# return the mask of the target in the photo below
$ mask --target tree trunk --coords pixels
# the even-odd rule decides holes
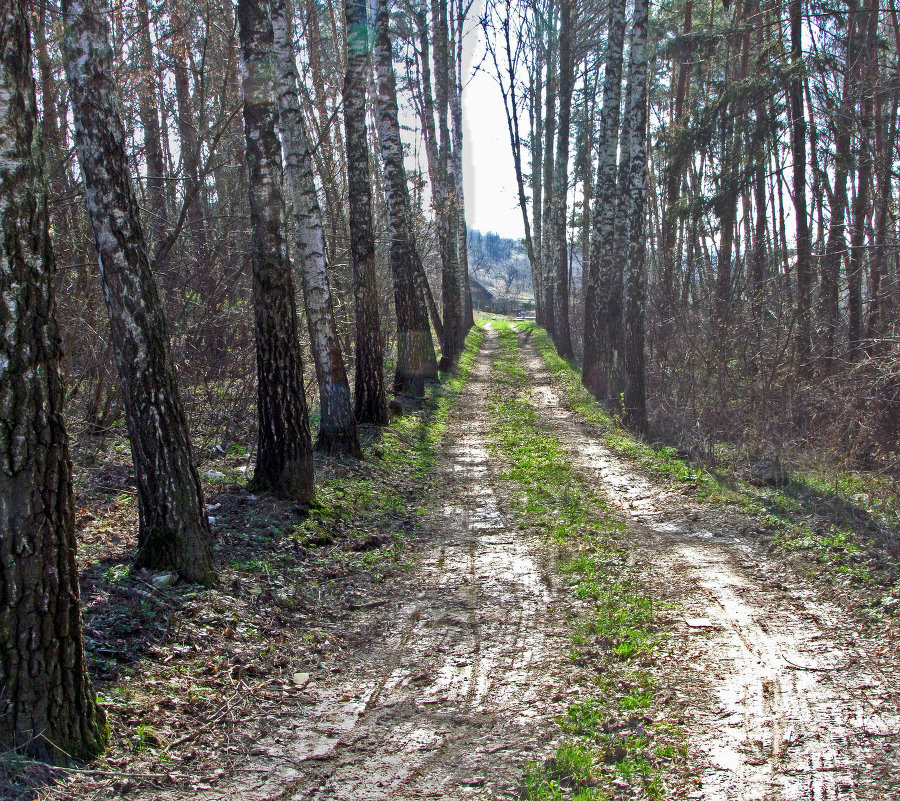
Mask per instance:
[[[683,41],[679,60],[677,84],[674,109],[669,136],[670,140],[664,174],[665,192],[665,209],[663,215],[660,252],[663,266],[662,283],[663,303],[672,303],[675,299],[675,238],[676,230],[675,207],[679,199],[681,186],[683,179],[684,159],[676,153],[677,149],[672,141],[674,137],[671,128],[678,128],[686,122],[685,109],[689,90],[691,69],[693,65],[688,44]],[[682,33],[684,39],[690,36],[692,29],[693,0],[686,0],[684,8],[684,19]]]
[[[314,476],[311,435],[304,386],[293,281],[282,229],[281,213],[283,208],[281,147],[276,130],[277,113],[273,70],[273,33],[267,0],[238,0],[238,16],[243,69],[243,104],[249,184],[249,201],[252,232],[251,253],[257,372],[258,428],[257,460],[252,483],[255,488],[270,490],[276,495],[307,503],[314,498]]]
[[[55,320],[54,269],[41,153],[36,151],[38,119],[27,8],[25,0],[10,0],[0,16],[0,251],[0,460],[0,740],[6,748],[17,748],[38,759],[62,765],[74,759],[91,759],[103,750],[109,735],[104,712],[98,705],[86,668],[77,572],[71,461],[63,418],[64,390],[59,373],[61,347]]]
[[[827,243],[821,264],[819,311],[821,324],[820,341],[820,353],[826,358],[832,358],[840,314],[839,309],[839,278],[841,262],[847,247],[845,232],[845,217],[848,193],[847,182],[852,158],[850,153],[854,123],[855,90],[858,55],[857,39],[859,26],[856,0],[848,0],[848,25],[845,70],[841,97],[835,119],[834,166],[834,183]]]
[[[868,13],[866,33],[861,60],[865,68],[865,82],[861,87],[863,94],[860,104],[859,133],[859,151],[857,161],[857,187],[852,210],[850,251],[847,274],[848,294],[848,336],[850,353],[854,354],[858,349],[863,333],[863,310],[862,287],[863,258],[865,246],[866,227],[871,207],[870,198],[873,162],[872,153],[872,135],[877,74],[878,24],[879,0],[870,0],[872,6]]]
[[[457,249],[463,304],[463,321],[462,336],[463,342],[467,333],[474,325],[474,315],[469,280],[468,243],[465,202],[463,159],[463,124],[462,97],[463,43],[467,4],[465,0],[458,0],[458,11],[454,31],[456,54],[451,77],[453,78],[450,89],[450,108],[453,125],[452,132],[452,157],[454,161],[455,187],[455,208],[457,215]]]
[[[297,248],[300,255],[304,302],[320,397],[320,424],[316,449],[329,454],[361,457],[350,390],[335,324],[333,301],[328,277],[323,226],[313,171],[311,147],[299,103],[297,73],[292,42],[290,12],[284,0],[271,0],[280,130],[282,135],[288,183],[292,198]]]
[[[434,178],[438,235],[442,269],[442,283],[443,329],[441,369],[448,369],[458,356],[462,345],[464,308],[458,256],[458,218],[454,197],[456,188],[455,163],[452,157],[449,127],[449,90],[450,68],[448,39],[447,0],[431,0],[434,52],[435,96],[438,119],[437,168]]]
[[[554,273],[553,256],[555,247],[551,216],[554,203],[554,146],[556,130],[557,77],[556,62],[556,28],[554,2],[550,0],[547,14],[548,28],[546,97],[544,121],[544,157],[542,182],[543,186],[543,206],[540,212],[541,216],[542,242],[540,256],[541,283],[543,288],[544,325],[550,334],[554,337],[554,302],[553,297]]]
[[[617,0],[611,3],[605,59],[603,99],[597,145],[598,157],[597,178],[592,226],[591,252],[585,288],[583,383],[596,398],[606,401],[609,397],[611,344],[607,335],[610,328],[618,325],[618,320],[611,320],[610,292],[613,274],[616,268],[614,263],[617,193],[616,179],[625,20],[625,0]]]
[[[154,65],[148,5],[148,0],[137,0],[138,44],[140,61],[141,79],[136,87],[141,124],[143,128],[144,149],[147,166],[147,186],[149,201],[150,228],[157,241],[163,236],[167,225],[167,212],[165,192],[165,171],[161,140],[162,136],[159,121],[157,97],[157,73]]]
[[[789,0],[791,55],[791,76],[788,88],[791,129],[791,144],[793,163],[793,181],[797,253],[796,260],[797,284],[797,338],[796,351],[801,370],[805,370],[809,358],[811,341],[811,304],[813,275],[812,270],[811,247],[806,195],[806,140],[807,130],[803,97],[802,0]]]
[[[554,172],[554,193],[552,213],[554,237],[554,273],[551,280],[554,286],[552,307],[554,340],[559,355],[565,358],[572,358],[573,353],[569,323],[569,266],[567,242],[567,201],[569,146],[575,61],[572,51],[572,42],[575,11],[573,0],[560,0],[559,77],[559,125]]]
[[[534,224],[534,238],[531,256],[532,266],[532,280],[536,309],[536,324],[544,326],[543,288],[540,259],[542,252],[542,242],[543,230],[541,226],[541,212],[543,200],[543,152],[544,130],[543,97],[543,66],[547,61],[542,30],[538,19],[536,23],[535,41],[536,61],[535,59],[532,102],[534,107],[534,121],[531,140],[532,150],[531,173],[532,205]],[[524,192],[521,193],[524,203]]]
[[[353,274],[356,330],[355,345],[355,416],[360,423],[383,424],[389,421],[384,381],[383,349],[375,268],[375,245],[369,160],[369,147],[366,120],[366,95],[373,31],[369,22],[365,0],[345,0],[347,64],[343,88],[343,99],[348,181],[350,255]]]
[[[190,437],[170,356],[167,328],[152,274],[128,167],[108,39],[108,11],[99,0],[63,0],[65,31],[63,44],[75,126],[76,146],[84,180],[86,201],[100,265],[137,484],[140,521],[137,564],[142,567],[176,570],[184,579],[211,585],[214,581],[211,535],[203,504],[199,478],[192,457]]]
[[[387,196],[388,221],[391,235],[390,255],[397,326],[398,348],[394,387],[395,392],[423,396],[424,382],[437,377],[437,367],[425,298],[417,276],[417,259],[411,206],[403,159],[403,152],[398,119],[398,108],[389,27],[388,0],[379,0],[375,29],[375,61],[377,76],[377,116]]]
[[[624,341],[623,353],[626,382],[624,397],[624,422],[638,433],[646,433],[647,426],[645,391],[644,340],[644,320],[646,288],[645,259],[645,222],[647,117],[647,60],[646,49],[648,10],[648,0],[635,0],[630,59],[630,100],[627,112],[630,143],[628,150],[630,154],[627,210],[625,215],[628,221],[627,260],[625,266],[623,307]]]

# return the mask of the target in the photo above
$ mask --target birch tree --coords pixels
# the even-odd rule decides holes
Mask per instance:
[[[78,156],[83,176],[86,202],[99,262],[136,477],[140,523],[139,527],[137,565],[145,567],[176,570],[184,579],[209,584],[215,580],[211,536],[185,417],[170,356],[167,328],[151,271],[147,248],[130,177],[123,129],[114,82],[108,28],[108,8],[99,0],[64,0],[62,5],[65,27],[63,43]]]
[[[390,256],[397,327],[397,362],[394,383],[394,392],[423,396],[425,380],[437,378],[437,365],[424,294],[418,275],[414,228],[398,118],[398,108],[389,25],[388,0],[378,0],[375,29],[375,61],[377,81],[376,113],[383,166],[389,226],[391,239]]]
[[[635,0],[630,53],[629,100],[627,108],[629,137],[628,184],[628,196],[625,216],[628,222],[627,259],[625,268],[623,313],[624,333],[624,363],[626,378],[626,387],[624,395],[624,416],[626,424],[643,434],[647,428],[644,355],[646,278],[645,265],[646,254],[645,225],[647,149],[647,61],[646,46],[649,5],[648,0]]]
[[[625,21],[625,0],[613,0],[610,4],[607,42],[606,46],[603,97],[597,145],[598,159],[594,209],[593,214],[590,259],[585,283],[584,344],[582,380],[586,388],[598,399],[607,400],[609,396],[610,350],[609,329],[619,322],[610,318],[608,301],[609,277],[613,272],[616,214],[616,180]]]
[[[284,0],[272,0],[272,19],[280,127],[284,149],[287,177],[292,199],[297,248],[299,255],[307,322],[319,389],[320,407],[320,425],[316,446],[318,450],[335,455],[346,454],[361,457],[351,395],[335,323],[333,303],[326,260],[324,231],[314,175],[314,165],[309,138],[299,103],[297,70],[294,58],[290,13]]]
[[[63,420],[64,389],[60,377],[61,346],[55,318],[54,273],[40,143],[27,4],[24,0],[10,0],[0,13],[0,365],[0,651],[0,743],[48,762],[66,764],[70,757],[89,760],[103,750],[109,734],[105,716],[96,699],[86,668],[77,571],[72,474],[68,440]]]
[[[278,496],[291,498],[303,503],[311,501],[314,494],[314,478],[311,437],[304,385],[294,288],[281,222],[283,208],[281,147],[276,130],[277,110],[275,99],[273,36],[268,0],[238,0],[238,14],[243,70],[243,111],[245,126],[252,242],[253,301],[256,349],[258,424],[257,459],[252,483],[255,488],[270,489]]]

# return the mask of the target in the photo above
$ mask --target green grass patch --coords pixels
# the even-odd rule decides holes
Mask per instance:
[[[599,676],[606,676],[597,696],[576,700],[558,721],[566,736],[552,758],[543,763],[529,763],[523,781],[523,796],[534,801],[607,799],[612,781],[619,776],[642,786],[652,799],[659,796],[658,758],[635,715],[653,704],[653,686],[639,668],[640,659],[652,653],[655,643],[653,603],[643,590],[638,569],[629,566],[618,536],[625,526],[614,516],[604,497],[570,461],[566,447],[543,423],[531,402],[529,375],[522,362],[517,333],[501,321],[491,321],[499,336],[499,348],[494,364],[494,391],[489,400],[490,418],[489,449],[501,467],[501,478],[509,485],[508,501],[517,513],[521,528],[530,528],[558,545],[561,556],[558,568],[569,580],[575,595],[583,601],[584,612],[572,623],[573,660],[593,660]],[[610,730],[611,720],[627,720],[622,730]]]

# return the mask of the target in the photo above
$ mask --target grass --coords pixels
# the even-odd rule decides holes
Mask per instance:
[[[558,355],[547,332],[532,323],[517,323],[520,330],[527,331],[573,411],[592,424],[610,449],[660,478],[686,486],[698,500],[726,506],[754,517],[774,542],[787,552],[801,552],[823,567],[824,575],[843,583],[890,586],[895,595],[900,595],[900,565],[895,557],[886,553],[900,534],[900,510],[895,479],[882,475],[810,465],[792,472],[789,483],[781,487],[757,487],[742,479],[735,459],[721,461],[713,468],[681,458],[673,447],[652,445],[627,433],[620,421],[590,395],[581,382],[580,367]],[[717,451],[728,456],[728,448]]]
[[[503,321],[491,321],[499,336],[499,350],[494,363],[494,391],[489,401],[490,416],[489,449],[502,468],[501,478],[509,485],[508,499],[523,527],[550,539],[559,548],[559,571],[569,579],[574,595],[583,602],[583,613],[573,622],[571,658],[582,664],[591,664],[597,672],[597,695],[574,701],[558,722],[566,736],[550,760],[528,764],[523,781],[523,795],[530,801],[554,801],[558,799],[599,800],[609,798],[607,791],[614,779],[623,778],[640,784],[651,798],[663,797],[655,738],[648,733],[635,715],[653,704],[653,686],[640,667],[641,660],[650,656],[656,643],[653,602],[643,589],[639,568],[629,567],[619,538],[624,526],[612,512],[602,494],[572,464],[564,444],[542,422],[531,401],[528,374],[522,362],[516,333]],[[610,721],[626,719],[625,726],[610,729]]]

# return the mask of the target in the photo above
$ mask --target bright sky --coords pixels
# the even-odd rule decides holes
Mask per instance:
[[[490,74],[494,65],[481,61],[483,68],[466,83],[463,94],[464,136],[464,184],[467,225],[483,232],[492,231],[510,239],[524,237],[524,228],[518,202],[518,193],[506,119],[499,87]],[[471,61],[467,74],[471,75],[471,67],[478,64],[483,54],[483,30],[476,24],[482,3],[477,0],[470,14],[470,33],[467,39],[466,54]]]

